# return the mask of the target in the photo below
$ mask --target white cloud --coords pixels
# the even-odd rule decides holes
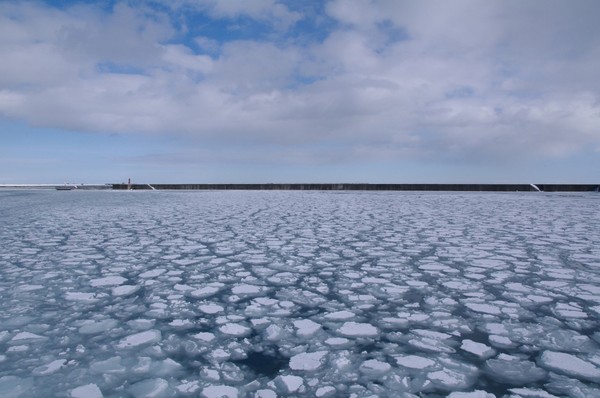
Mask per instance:
[[[222,42],[216,37],[199,37],[195,41],[214,55],[196,54],[193,49],[171,41],[178,33],[167,16],[149,7],[136,8],[118,3],[110,13],[89,5],[59,10],[33,3],[3,3],[0,9],[0,115],[42,126],[94,132],[175,134],[194,142],[228,143],[241,142],[254,143],[252,156],[260,157],[260,145],[273,143],[286,147],[287,159],[307,160],[328,155],[332,161],[357,157],[372,159],[393,158],[481,159],[536,155],[560,156],[600,145],[600,81],[595,76],[600,67],[600,28],[593,24],[592,11],[599,9],[595,2],[576,2],[459,1],[455,2],[353,1],[330,1],[326,11],[341,24],[327,32],[325,40],[301,45],[292,39],[267,41],[253,40]],[[301,17],[280,3],[265,1],[198,2],[211,15],[222,19],[240,16],[290,25]]]

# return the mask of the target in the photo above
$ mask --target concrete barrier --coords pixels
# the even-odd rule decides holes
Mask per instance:
[[[152,187],[156,190],[295,190],[328,191],[457,191],[490,192],[537,192],[535,187],[544,192],[594,192],[599,190],[600,184],[379,184],[357,183],[312,183],[297,183],[293,184],[277,183],[266,184],[131,184],[131,190],[148,190]],[[113,189],[120,190],[128,190],[128,184],[113,184]]]

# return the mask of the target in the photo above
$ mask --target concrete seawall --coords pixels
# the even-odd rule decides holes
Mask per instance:
[[[149,190],[153,188],[157,190],[303,190],[338,191],[462,191],[485,192],[532,192],[537,191],[532,184],[383,184],[349,183],[336,184],[326,183],[306,184],[302,183],[292,184],[275,183],[271,184],[131,184],[131,190]],[[543,192],[598,192],[600,184],[534,184]],[[128,184],[113,184],[112,188],[116,190],[128,190]]]

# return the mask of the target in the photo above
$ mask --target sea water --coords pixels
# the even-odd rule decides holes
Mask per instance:
[[[600,196],[596,194],[381,192],[203,191],[193,192],[33,191],[0,191],[0,397],[275,397],[279,396],[334,397],[504,397],[600,396]]]

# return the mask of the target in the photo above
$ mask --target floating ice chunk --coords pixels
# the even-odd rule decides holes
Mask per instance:
[[[433,339],[440,340],[444,340],[451,339],[453,336],[449,334],[435,331],[431,330],[421,329],[415,329],[410,332],[412,333],[421,336]]]
[[[289,375],[279,376],[274,380],[275,385],[285,393],[289,394],[297,392],[303,387],[304,381],[301,377],[297,376]]]
[[[362,277],[362,282],[369,284],[385,284],[390,282],[387,279],[375,277],[364,277],[363,279]]]
[[[578,306],[574,304],[557,303],[553,311],[558,317],[565,318],[574,318],[583,319],[587,318],[587,314]]]
[[[593,285],[587,284],[579,284],[578,287],[591,293],[598,295],[600,295],[600,286]]]
[[[331,313],[325,315],[324,318],[328,320],[345,320],[352,319],[356,317],[355,313],[348,311],[344,310],[342,311],[338,311]]]
[[[127,279],[123,277],[119,276],[109,276],[101,278],[93,279],[92,279],[89,284],[93,287],[112,286],[122,285]]]
[[[169,383],[165,380],[161,378],[155,378],[153,379],[147,379],[136,383],[131,386],[128,390],[135,398],[161,398],[169,396]]]
[[[544,379],[548,375],[546,371],[536,366],[533,362],[526,360],[521,360],[517,357],[500,354],[497,359],[489,359],[485,362],[484,371],[493,379],[499,382],[514,385],[524,385],[536,382]]]
[[[48,375],[54,373],[62,368],[67,363],[66,359],[59,359],[51,362],[45,365],[40,366],[33,369],[32,374],[36,376],[43,376]]]
[[[374,376],[378,377],[390,371],[391,365],[385,362],[373,359],[364,361],[360,366],[359,369],[363,374],[370,376]]]
[[[472,282],[468,281],[449,281],[441,283],[446,287],[452,289],[464,291],[470,291],[475,289]]]
[[[196,298],[204,298],[209,297],[219,292],[221,289],[220,287],[212,286],[207,286],[202,288],[191,291],[188,293],[191,297]]]
[[[553,298],[550,297],[533,294],[530,294],[526,296],[527,299],[533,302],[538,304],[542,304],[549,303],[553,301]]]
[[[484,274],[476,273],[468,274],[470,273],[466,273],[463,275],[467,278],[475,280],[481,280],[486,278],[488,277]]]
[[[189,265],[195,264],[199,262],[199,260],[195,259],[176,259],[172,262],[178,265],[188,266]]]
[[[263,290],[264,289],[260,286],[245,284],[241,284],[235,286],[231,289],[233,294],[235,294],[239,296],[243,296],[260,294]]]
[[[80,386],[72,390],[70,394],[71,398],[103,398],[103,394],[97,385],[92,383],[86,385]]]
[[[465,306],[471,310],[475,312],[493,315],[499,315],[501,314],[501,310],[497,306],[489,305],[491,304],[479,303],[465,303]]]
[[[149,372],[151,368],[153,363],[152,358],[148,357],[139,357],[137,362],[131,369],[132,373],[144,374]]]
[[[224,311],[224,307],[220,305],[212,303],[208,304],[203,304],[198,307],[200,311],[205,313],[208,314],[215,314]]]
[[[173,321],[169,322],[169,326],[173,327],[180,330],[188,329],[194,327],[195,323],[192,321],[188,319],[174,319]]]
[[[144,278],[153,278],[161,275],[165,273],[168,270],[161,268],[157,269],[155,269],[144,272],[140,274],[139,273],[139,277]]]
[[[503,348],[503,349],[516,347],[516,344],[506,336],[494,335],[489,335],[488,339],[491,345],[498,348]]]
[[[373,337],[378,335],[379,333],[378,329],[372,325],[368,323],[346,322],[338,329],[338,333],[348,337]]]
[[[336,389],[332,386],[325,386],[318,388],[315,393],[316,398],[322,398],[331,397],[335,395],[336,393]]]
[[[553,351],[563,351],[586,353],[596,350],[597,346],[586,336],[580,334],[574,330],[564,329],[550,331],[538,338],[538,344],[543,348]]]
[[[182,292],[191,291],[195,290],[195,288],[191,286],[183,284],[175,284],[175,285],[173,288],[174,290]]]
[[[139,290],[141,286],[135,285],[123,285],[115,287],[112,290],[112,295],[118,297],[128,296],[133,294]]]
[[[183,369],[182,365],[175,361],[169,358],[161,361],[156,362],[152,368],[153,374],[159,376],[171,376],[179,372]]]
[[[185,382],[177,386],[176,389],[180,394],[187,395],[194,395],[200,388],[199,381],[191,381],[189,382]]]
[[[488,323],[484,326],[484,330],[489,333],[492,334],[502,335],[506,336],[510,333],[509,332],[505,325],[501,323],[497,323],[493,322],[492,323]]]
[[[222,362],[230,359],[231,358],[231,354],[221,348],[217,348],[210,352],[207,356],[211,361],[212,362]]]
[[[504,286],[508,289],[514,291],[523,293],[527,293],[532,291],[532,287],[526,286],[521,283],[506,283]]]
[[[313,335],[321,329],[321,325],[309,319],[304,319],[300,320],[295,320],[293,323],[296,328],[296,334],[301,337],[309,337]]]
[[[428,379],[435,385],[439,388],[446,390],[467,389],[472,385],[472,378],[465,374],[460,372],[449,369],[443,369],[443,370],[431,372],[427,374]]]
[[[390,329],[394,329],[403,328],[409,325],[409,320],[404,318],[387,317],[383,317],[381,320],[380,325],[383,328]]]
[[[581,379],[592,381],[597,383],[600,382],[600,369],[589,362],[585,361],[574,355],[560,352],[548,351],[544,351],[539,359],[539,364],[544,367],[555,372]]]
[[[30,347],[27,345],[16,345],[18,346],[13,346],[8,348],[7,351],[8,352],[23,352],[28,351]]]
[[[21,291],[33,291],[42,289],[45,287],[42,285],[37,285],[23,284],[25,285],[21,285],[17,288]]]
[[[84,325],[79,328],[79,333],[85,335],[92,334],[96,334],[105,332],[117,326],[118,322],[113,319],[107,319],[100,321],[96,322],[88,323]]]
[[[272,284],[279,285],[292,285],[296,283],[298,279],[298,276],[292,273],[288,272],[282,272],[271,276],[266,279]]]
[[[559,398],[558,396],[550,394],[545,391],[540,389],[526,388],[513,388],[509,390],[510,392],[516,394],[520,397],[527,398],[527,397],[536,398]]]
[[[412,369],[423,369],[428,368],[433,366],[437,363],[430,359],[423,357],[415,355],[408,355],[406,356],[399,356],[395,357],[396,362],[401,366]]]
[[[447,398],[496,398],[496,395],[482,390],[475,390],[477,391],[469,392],[453,392],[448,395]]]
[[[200,371],[200,375],[204,380],[209,381],[219,381],[222,379],[219,373],[220,372],[215,369],[205,367]]]
[[[266,297],[258,297],[253,300],[253,302],[255,302],[261,305],[268,306],[278,305],[281,306],[283,302],[278,301],[280,300],[273,299]]]
[[[326,344],[333,347],[343,347],[350,344],[351,342],[352,341],[346,338],[337,337],[333,337],[325,340],[325,344]]]
[[[125,373],[126,369],[122,364],[122,358],[119,356],[115,356],[104,360],[92,362],[90,366],[90,373],[107,374],[114,374]]]
[[[81,302],[94,303],[98,301],[99,301],[98,297],[95,293],[77,292],[68,292],[64,294],[67,301],[77,301]]]
[[[155,324],[155,320],[153,319],[145,319],[141,318],[139,319],[134,319],[127,322],[128,326],[135,330],[146,330],[152,328]]]
[[[323,358],[327,355],[327,351],[317,351],[319,352],[305,353],[297,354],[290,359],[289,367],[293,370],[297,370],[312,371],[316,370],[321,367],[324,363]]]
[[[461,349],[474,355],[482,359],[486,359],[491,357],[495,355],[495,350],[488,346],[484,344],[480,343],[467,339],[462,341]]]
[[[427,263],[429,264],[424,264],[418,267],[420,269],[426,271],[440,271],[444,272],[451,271],[455,271],[455,270],[451,268],[441,264],[435,263]]]
[[[209,332],[200,332],[192,336],[193,338],[206,342],[211,342],[216,338],[214,334]]]
[[[47,337],[39,335],[34,333],[26,332],[21,332],[17,334],[10,340],[10,344],[14,344],[33,343],[44,341],[48,339]]]
[[[429,315],[420,313],[413,313],[408,316],[408,320],[412,321],[413,322],[423,322],[429,319],[430,317]]]
[[[245,376],[241,369],[235,364],[230,362],[227,362],[222,364],[220,368],[223,379],[225,382],[234,383],[239,383],[243,381]]]
[[[126,337],[121,340],[117,345],[118,348],[128,348],[137,347],[143,345],[152,344],[160,341],[162,338],[161,331],[153,329],[134,334]]]
[[[415,339],[411,339],[407,342],[414,347],[427,351],[434,352],[450,353],[454,353],[455,349],[449,346],[440,340],[429,338],[423,337]]]
[[[267,340],[271,341],[275,341],[279,340],[282,336],[283,332],[283,329],[277,325],[273,324],[271,324],[265,329],[264,330],[265,336]]]
[[[233,323],[228,323],[219,327],[219,331],[224,334],[237,337],[246,336],[250,333],[251,329],[245,326],[239,324]]]

